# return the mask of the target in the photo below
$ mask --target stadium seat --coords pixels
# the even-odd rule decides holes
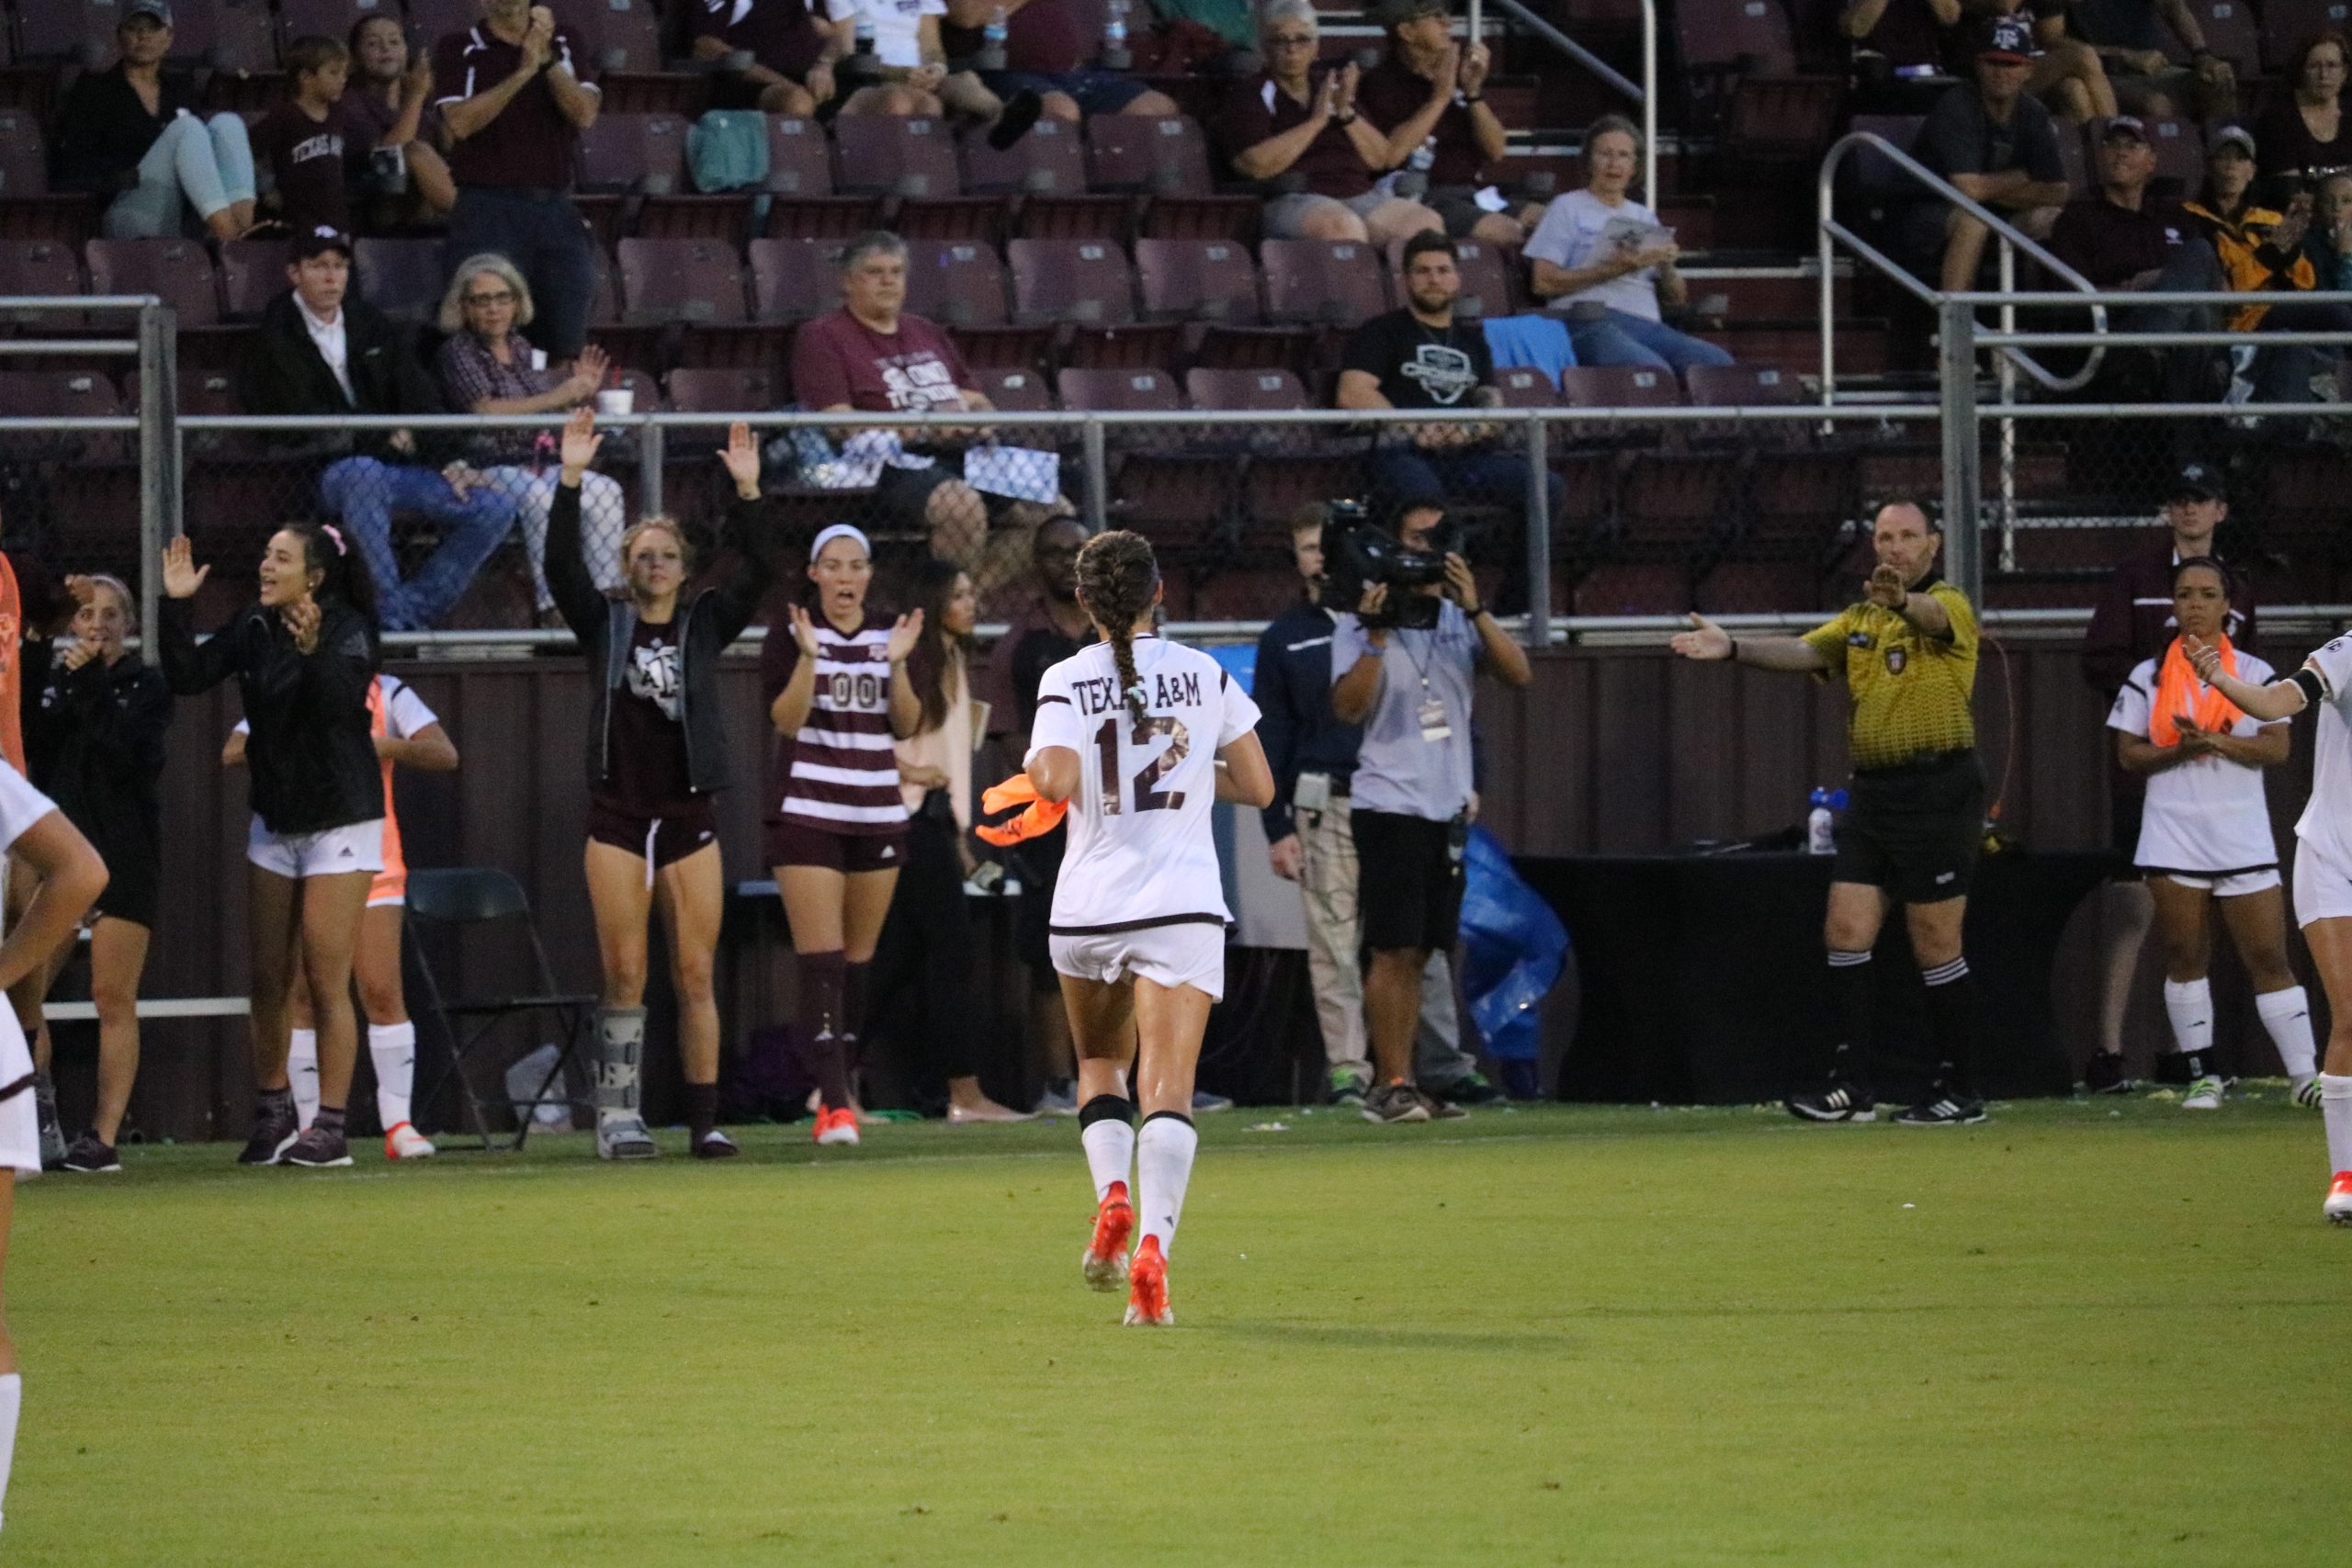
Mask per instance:
[[[666,384],[668,407],[673,412],[736,414],[772,409],[778,405],[776,378],[767,370],[755,368],[706,368],[680,367],[670,372]]]
[[[1690,405],[1728,408],[1793,407],[1810,402],[1799,377],[1778,367],[1747,365],[1721,367],[1693,366],[1682,373]],[[1810,441],[1810,429],[1804,422],[1781,421],[1766,423],[1724,422],[1694,427],[1694,433],[1710,439],[1729,439],[1753,445],[1781,446]]]
[[[754,303],[752,319],[759,321],[799,321],[833,309],[840,301],[840,258],[843,248],[841,241],[807,238],[766,238],[752,241],[748,250]]]
[[[1638,367],[1575,366],[1564,369],[1560,377],[1563,406],[1584,409],[1673,408],[1682,406],[1681,390],[1671,371]]]
[[[956,328],[1004,326],[1010,319],[1002,264],[993,249],[968,241],[908,241],[906,310],[917,315]]]
[[[636,325],[679,321],[707,325],[747,321],[741,265],[732,246],[710,240],[624,239],[617,247],[626,321]]]
[[[1119,326],[1134,321],[1134,281],[1125,254],[1114,245],[1100,242],[1015,239],[1007,246],[1013,287],[1013,315],[1016,321],[1069,323],[1084,326]]]
[[[2060,120],[2052,128],[2071,200],[2086,198],[2093,194],[2095,186],[2095,169],[2079,128]]]
[[[1149,237],[1217,239],[1253,247],[1258,243],[1263,203],[1251,196],[1154,197],[1148,206],[1141,232]]]
[[[123,412],[111,379],[95,371],[42,371],[0,370],[0,417],[51,419],[118,417]],[[110,463],[128,462],[134,448],[131,432],[30,431],[0,434],[0,457]]]
[[[823,197],[834,194],[829,148],[821,128],[815,120],[771,114],[765,117],[769,148],[769,172],[761,188],[780,196]]]
[[[1874,149],[1864,145],[1853,151],[1845,168],[1858,195],[1871,201],[1907,200],[1922,188],[1912,176]],[[1911,149],[1927,117],[1919,115],[1855,115],[1850,123],[1850,131],[1872,133],[1906,152]],[[2066,137],[2063,130],[2058,137],[2063,146]]]
[[[1268,320],[1278,322],[1307,322],[1350,328],[1389,309],[1383,267],[1371,245],[1360,243],[1270,239],[1261,247]]]
[[[1045,377],[1034,370],[1019,367],[973,367],[974,386],[999,410],[1014,412],[1040,412],[1052,411],[1054,407],[1050,386]]]
[[[1111,412],[1178,411],[1185,405],[1175,378],[1159,369],[1104,369],[1067,367],[1057,373],[1056,382],[1060,405],[1069,411]]]
[[[1084,194],[1088,188],[1085,157],[1078,130],[1062,122],[1043,118],[1008,150],[995,149],[985,136],[967,137],[962,146],[964,190],[975,194],[1011,194],[1065,197]]]
[[[866,192],[918,199],[955,197],[962,191],[953,137],[945,120],[881,115],[852,115],[834,120],[833,188],[845,192]]]
[[[2254,7],[2247,0],[2185,0],[2190,15],[2195,18],[2207,48],[2233,66],[2243,89],[2261,75],[2262,33]],[[2175,51],[2185,61],[2188,55],[2185,45]]]
[[[439,239],[362,237],[356,241],[352,279],[360,298],[396,321],[417,324],[431,321],[437,312],[448,280],[443,269],[442,243]]]
[[[1192,407],[1204,410],[1260,412],[1301,410],[1308,406],[1306,389],[1296,376],[1284,369],[1227,369],[1195,367],[1186,373],[1184,382],[1186,397]]]
[[[268,0],[177,0],[173,8],[175,17],[174,56],[228,74],[277,72],[277,24]]]
[[[594,0],[594,4],[568,6],[558,12],[559,17],[575,28],[596,73],[648,73],[662,69],[662,22],[656,0]]]
[[[278,36],[283,43],[311,35],[346,40],[351,28],[365,17],[382,15],[405,23],[401,0],[277,0]],[[429,51],[433,40],[424,40],[424,47]]]
[[[1552,408],[1561,406],[1559,389],[1548,373],[1541,368],[1530,367],[1512,367],[1496,369],[1491,383],[1499,394],[1503,406],[1514,408]]]
[[[200,242],[155,239],[119,240],[93,239],[84,248],[93,294],[154,294],[175,311],[180,330],[216,325],[220,320],[220,297],[211,260]]]
[[[58,62],[84,68],[100,68],[110,62],[115,54],[115,33],[122,13],[119,0],[34,0],[17,6],[17,54],[19,62]]]
[[[581,137],[579,152],[579,184],[583,190],[606,190],[665,196],[690,190],[685,165],[686,123],[673,114],[601,114]]]
[[[1684,68],[1695,73],[1733,73],[1745,75],[1788,76],[1797,73],[1797,58],[1789,19],[1779,0],[1680,0],[1672,9]]]
[[[2271,73],[2284,75],[2304,41],[2324,31],[2342,32],[2352,26],[2352,0],[2263,0],[2258,15],[2264,67]]]
[[[1148,118],[1113,114],[1093,116],[1085,121],[1084,135],[1091,188],[1100,191],[1143,193],[1158,197],[1206,197],[1215,193],[1205,139],[1199,126],[1187,118]]]
[[[0,240],[0,298],[73,296],[87,292],[80,262],[73,246],[49,240]],[[33,334],[77,330],[85,324],[86,318],[76,311],[0,311],[0,325],[10,325]]]
[[[2205,174],[2204,137],[2197,122],[2181,117],[2158,117],[2146,119],[2149,141],[2156,156],[2155,179],[2174,181],[2177,195],[2193,195],[2201,186]],[[2086,145],[2095,150],[2103,122],[2094,121],[2086,130]],[[2096,178],[2097,166],[2095,158],[2090,165],[2092,175]]]
[[[468,30],[482,19],[479,0],[404,0],[410,25],[413,44],[431,51],[445,36]],[[580,7],[565,6],[558,12],[559,22],[579,33],[572,14]],[[447,91],[446,84],[436,90]]]
[[[1144,316],[1147,320],[1207,321],[1252,326],[1262,319],[1258,270],[1247,250],[1236,243],[1220,240],[1147,238],[1137,240],[1135,254]]]

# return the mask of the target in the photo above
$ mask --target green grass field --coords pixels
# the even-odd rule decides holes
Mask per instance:
[[[9,1564],[536,1563],[1611,1564],[2322,1564],[2347,1560],[2340,1459],[2352,1389],[2339,1373],[2352,1241],[2318,1220],[2325,1174],[2318,1120],[2269,1086],[2202,1117],[2158,1100],[2006,1106],[1982,1129],[1811,1128],[1763,1111],[1525,1110],[1432,1127],[1378,1130],[1319,1112],[1210,1117],[1171,1269],[1176,1329],[1122,1330],[1121,1300],[1084,1291],[1076,1266],[1092,1208],[1073,1126],[877,1128],[859,1152],[817,1160],[802,1129],[753,1129],[735,1164],[599,1168],[580,1138],[548,1139],[527,1154],[326,1173],[237,1170],[230,1145],[131,1150],[121,1178],[46,1179],[20,1194],[6,1284],[28,1398],[0,1560]]]

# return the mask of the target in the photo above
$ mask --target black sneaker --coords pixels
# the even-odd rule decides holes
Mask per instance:
[[[1982,1102],[1974,1100],[1946,1096],[1905,1109],[1894,1118],[1896,1124],[1904,1126],[1953,1126],[1981,1123],[1987,1120],[1987,1113]]]
[[[2134,1086],[2127,1075],[2123,1057],[2120,1054],[2102,1051],[2094,1054],[2086,1063],[2083,1076],[2085,1091],[2093,1094],[2120,1094],[2131,1092]]]
[[[1428,1122],[1431,1117],[1429,1108],[1413,1086],[1399,1081],[1378,1087],[1366,1095],[1359,1112],[1368,1122],[1385,1125]]]
[[[345,1134],[340,1131],[330,1131],[315,1123],[312,1127],[300,1135],[285,1151],[282,1163],[309,1168],[347,1167],[353,1164]]]
[[[1877,1119],[1876,1101],[1868,1091],[1849,1084],[1838,1083],[1818,1091],[1792,1095],[1785,1102],[1787,1110],[1799,1118],[1820,1122],[1871,1122]]]
[[[239,1164],[266,1166],[277,1164],[300,1135],[300,1126],[291,1099],[288,1097],[278,1105],[265,1104],[257,1111],[255,1126],[247,1145],[238,1156]]]
[[[737,1157],[741,1152],[740,1148],[730,1137],[722,1131],[714,1129],[695,1144],[692,1152],[693,1157],[703,1160],[718,1160]]]
[[[1474,1070],[1430,1091],[1434,1097],[1458,1105],[1486,1105],[1499,1101],[1503,1097],[1502,1091],[1480,1072]]]
[[[1461,1119],[1468,1116],[1468,1111],[1450,1099],[1425,1091],[1416,1088],[1414,1091],[1429,1113],[1429,1119],[1433,1121]]]
[[[79,1135],[74,1140],[62,1163],[64,1171],[82,1173],[119,1172],[122,1168],[115,1147],[101,1141],[92,1129]]]

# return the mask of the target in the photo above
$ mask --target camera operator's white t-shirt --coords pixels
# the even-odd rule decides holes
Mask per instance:
[[[1473,786],[1471,728],[1472,691],[1480,643],[1478,632],[1457,605],[1442,602],[1437,626],[1430,630],[1394,629],[1389,632],[1381,686],[1367,722],[1351,788],[1351,807],[1446,822],[1465,810]],[[1336,612],[1332,642],[1332,675],[1334,685],[1372,649],[1356,615]],[[1423,705],[1432,700],[1440,705],[1449,735],[1435,742],[1424,738]]]

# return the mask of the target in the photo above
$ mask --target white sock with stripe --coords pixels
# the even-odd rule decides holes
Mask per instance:
[[[2352,1075],[2323,1074],[2318,1077],[2331,1174],[2352,1171]]]
[[[288,1081],[297,1111],[299,1126],[304,1131],[310,1128],[321,1105],[320,1075],[316,1030],[297,1028],[290,1031],[288,1066]]]
[[[1189,1117],[1174,1112],[1157,1112],[1146,1118],[1136,1138],[1139,1220],[1146,1237],[1158,1236],[1163,1258],[1169,1255],[1182,1211],[1198,1143],[1197,1131]]]
[[[386,1131],[411,1120],[415,1050],[415,1026],[412,1021],[391,1025],[370,1025],[368,1030],[368,1044],[377,1080],[377,1097],[381,1122]]]
[[[2164,986],[2165,1005],[2176,1043],[2176,1052],[2196,1057],[2195,1067],[2198,1072],[2205,1070],[2204,1056],[2211,1052],[2213,1038],[2213,1011],[2209,981],[2205,977],[2185,982],[2166,981]]]
[[[1114,1182],[1129,1183],[1132,1197],[1132,1168],[1136,1142],[1133,1103],[1122,1097],[1106,1094],[1091,1098],[1080,1111],[1081,1143],[1099,1205]]]
[[[2256,996],[2256,1008],[2290,1079],[2300,1082],[2313,1076],[2317,1059],[2307,994],[2303,987],[2298,986]]]

